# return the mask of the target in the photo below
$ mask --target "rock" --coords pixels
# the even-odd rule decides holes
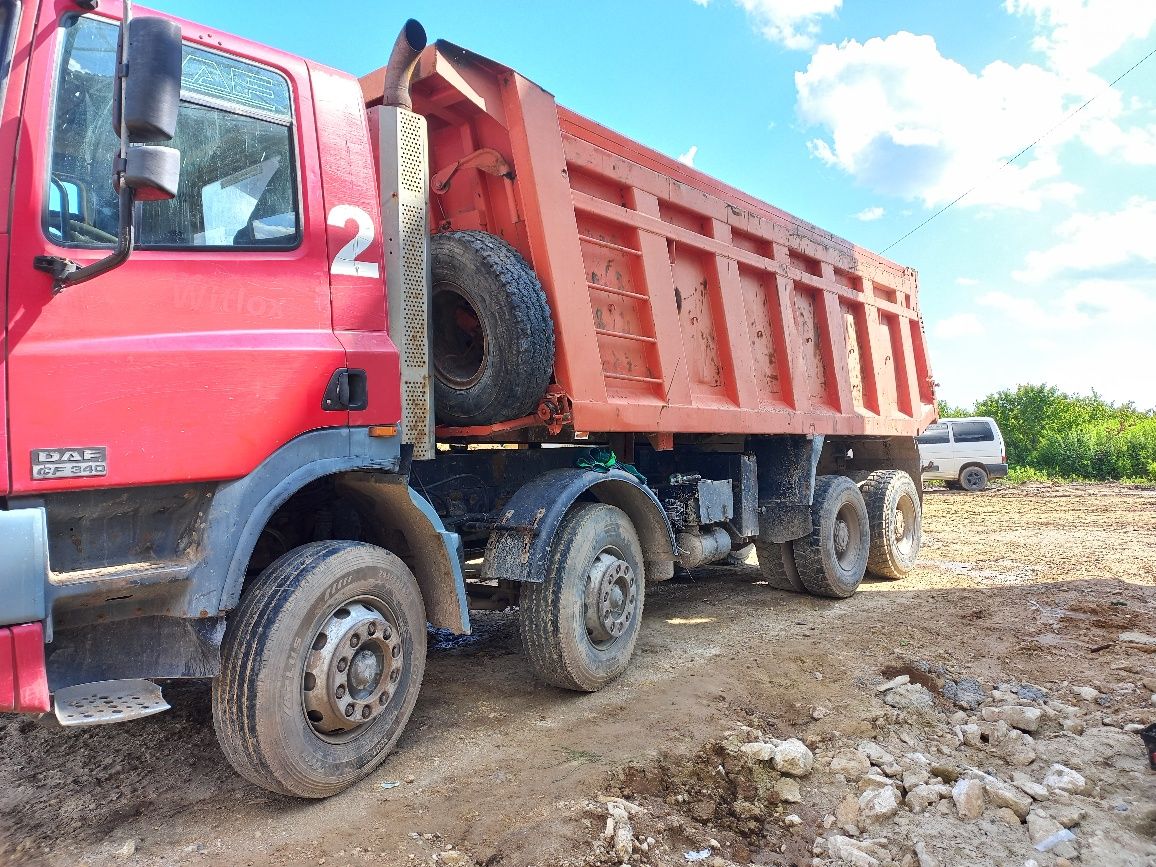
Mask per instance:
[[[858,788],[860,792],[868,791],[872,789],[885,787],[894,785],[894,781],[886,777],[876,774],[869,774],[858,780]]]
[[[797,814],[789,814],[783,818],[784,824],[790,827],[797,826],[802,824],[802,820]]]
[[[1084,701],[1094,701],[1100,696],[1100,692],[1094,688],[1090,687],[1073,687],[1072,692]]]
[[[965,820],[976,820],[982,815],[985,806],[984,789],[983,784],[977,780],[963,779],[957,781],[952,790],[952,795],[959,817]]]
[[[842,774],[850,779],[857,779],[869,773],[872,767],[869,758],[859,750],[853,749],[844,749],[837,752],[831,760],[831,772]]]
[[[893,787],[888,786],[883,788],[870,790],[862,794],[859,799],[860,824],[866,828],[880,823],[894,816],[899,810],[900,805],[896,791]]]
[[[119,859],[127,859],[132,857],[136,854],[137,845],[135,840],[129,839],[118,849],[114,853]]]
[[[1137,645],[1142,648],[1156,650],[1156,637],[1140,632],[1125,632],[1118,637],[1120,642]]]
[[[1051,804],[1047,809],[1047,814],[1065,828],[1069,829],[1083,821],[1087,816],[1087,811],[1076,804]]]
[[[1076,735],[1081,735],[1085,733],[1086,729],[1086,722],[1080,719],[1069,717],[1062,720],[1061,725],[1065,732]]]
[[[859,819],[859,800],[852,794],[848,793],[840,802],[835,809],[835,817],[839,825],[844,828],[851,826],[857,826]]]
[[[904,771],[902,778],[902,783],[905,790],[910,791],[918,786],[926,784],[930,780],[931,774],[924,766],[918,766]]]
[[[443,851],[439,856],[439,864],[448,865],[451,867],[473,867],[476,863],[473,858],[457,850]],[[618,855],[618,849],[616,844],[615,849],[615,854]]]
[[[919,785],[909,791],[905,799],[906,806],[914,813],[920,813],[932,806],[945,797],[951,797],[952,789],[945,785],[939,785]]]
[[[805,776],[811,772],[814,762],[814,757],[811,751],[799,740],[792,738],[780,743],[775,750],[773,758],[774,767],[781,772],[794,776]]]
[[[918,840],[914,842],[914,850],[919,867],[939,867],[939,863],[937,859],[933,857],[923,842]]]
[[[930,769],[930,773],[934,776],[938,777],[948,783],[954,783],[959,775],[959,771],[953,766],[941,762],[931,763]]]
[[[780,802],[791,803],[798,803],[802,801],[802,797],[798,783],[795,779],[784,777],[775,781],[772,790]]]
[[[943,696],[956,705],[969,710],[976,710],[988,697],[988,692],[979,681],[973,678],[962,678],[957,681],[946,680],[942,689]]]
[[[1033,805],[1033,799],[1027,794],[1013,786],[990,777],[983,784],[988,800],[998,807],[1010,809],[1017,817],[1019,821],[1026,818]]]
[[[982,737],[980,729],[977,724],[967,724],[959,727],[959,738],[960,742],[966,745],[977,747],[982,746]]]
[[[762,761],[771,761],[775,754],[775,745],[758,742],[754,743],[745,743],[739,747],[740,752],[755,760]]]
[[[749,801],[743,800],[737,800],[733,803],[732,810],[736,817],[746,820],[755,819],[761,819],[765,818],[766,812],[759,804]]]
[[[882,767],[883,772],[888,776],[894,778],[902,777],[903,769],[897,762],[892,762]]]
[[[830,709],[823,706],[817,706],[812,709],[811,714],[812,719],[817,720],[815,721],[821,720],[831,713]]]
[[[1027,683],[1023,683],[1013,690],[1017,694],[1021,700],[1027,701],[1040,702],[1045,701],[1048,695],[1048,691],[1040,687]]]
[[[1037,845],[1057,832],[1064,830],[1062,825],[1043,811],[1032,810],[1027,817],[1027,825],[1029,838],[1033,846]]]
[[[865,740],[860,743],[857,748],[859,752],[865,755],[872,764],[882,767],[895,762],[894,757],[885,749],[877,743],[873,741]]]
[[[910,677],[907,675],[901,675],[876,687],[876,691],[882,693],[906,684],[910,684]]]
[[[984,720],[991,722],[1004,722],[1017,729],[1027,732],[1032,732],[1038,729],[1042,713],[1040,709],[1031,707],[1012,705],[999,707],[984,707],[981,712]]]
[[[841,835],[834,835],[826,839],[826,847],[828,855],[852,867],[879,867],[882,858],[889,858],[888,851],[866,841],[855,840]]]
[[[883,701],[890,706],[899,709],[928,709],[934,706],[934,699],[931,693],[921,685],[908,683],[890,690],[884,696]]]
[[[1062,791],[1072,794],[1081,794],[1087,786],[1085,778],[1077,772],[1061,764],[1053,764],[1042,782],[1049,789]]]
[[[1011,764],[1018,767],[1025,767],[1033,763],[1037,756],[1034,746],[1034,741],[1030,736],[1014,729],[1000,746],[1000,754]]]
[[[1021,772],[1013,772],[1012,777],[1012,783],[1035,800],[1040,801],[1048,799],[1048,789],[1044,786],[1035,782],[1027,775]]]
[[[1010,809],[1006,807],[1000,807],[995,812],[995,818],[999,821],[1007,825],[1018,828],[1021,824],[1021,819]]]

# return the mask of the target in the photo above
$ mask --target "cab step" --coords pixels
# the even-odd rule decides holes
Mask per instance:
[[[168,710],[170,706],[164,699],[159,685],[145,679],[124,679],[82,684],[58,690],[54,694],[54,710],[57,719],[62,726],[81,726],[121,722],[145,717]]]

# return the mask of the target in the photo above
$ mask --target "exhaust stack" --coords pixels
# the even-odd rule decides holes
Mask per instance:
[[[412,110],[412,103],[409,89],[411,76],[418,57],[427,44],[427,35],[423,26],[416,19],[407,19],[394,45],[385,69],[382,105]]]

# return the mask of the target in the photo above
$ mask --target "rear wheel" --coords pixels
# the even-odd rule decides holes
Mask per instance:
[[[579,691],[597,691],[622,673],[629,663],[638,636],[645,595],[644,561],[640,541],[627,515],[616,507],[595,503],[579,503],[572,508],[557,531],[547,573],[542,583],[523,583],[520,596],[520,631],[527,656],[537,677],[548,684]]]
[[[816,479],[811,513],[812,521],[811,533],[793,542],[794,559],[800,580],[812,594],[843,599],[853,594],[861,582],[866,570],[870,540],[868,515],[862,495],[853,480],[843,476],[821,476]]]
[[[921,512],[919,494],[912,479],[906,472],[895,470],[882,470],[871,473],[861,485],[870,525],[870,543],[867,569],[874,575],[897,579],[905,577],[914,569],[921,541]]]
[[[247,590],[230,620],[222,647],[222,669],[213,686],[214,725],[225,757],[244,778],[275,793],[317,799],[335,794],[371,773],[385,759],[400,735],[415,705],[423,676],[426,656],[425,612],[417,582],[402,560],[381,548],[356,542],[326,541],[295,548],[266,569]]]
[[[771,587],[792,592],[805,593],[808,589],[803,585],[795,565],[792,542],[776,543],[756,540],[756,553],[761,573]]]
[[[960,472],[959,482],[963,489],[968,491],[975,492],[986,490],[989,482],[989,477],[986,471],[983,467],[974,465],[965,468]]]

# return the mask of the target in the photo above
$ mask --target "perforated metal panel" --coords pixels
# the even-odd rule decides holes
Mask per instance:
[[[402,441],[413,445],[415,460],[434,458],[434,427],[429,345],[431,284],[428,233],[428,158],[426,119],[403,108],[383,107],[378,110],[380,134],[382,212],[391,336],[400,351],[402,386]]]

